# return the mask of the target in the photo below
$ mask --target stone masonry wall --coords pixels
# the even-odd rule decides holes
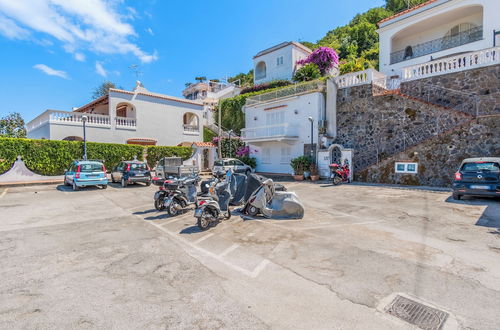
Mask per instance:
[[[451,106],[465,102],[470,102],[470,96],[474,97],[474,102],[477,102],[478,114],[483,115],[500,114],[500,65],[494,65],[481,68],[442,75],[401,83],[401,92],[408,95],[426,98],[425,90],[425,86],[438,86],[431,95],[431,101],[440,104]],[[426,90],[432,90],[432,88]]]
[[[340,144],[345,147],[354,149],[353,163],[355,172],[379,161],[435,135],[458,125],[470,119],[471,117],[459,112],[427,104],[398,95],[372,96],[371,84],[339,90],[337,102],[337,137],[334,142]]]
[[[450,186],[453,180],[453,176],[464,158],[487,156],[500,156],[500,115],[476,118],[448,133],[436,137],[385,160],[362,171],[355,173],[355,180],[366,182],[413,185],[442,186]],[[393,169],[396,161],[418,162],[418,174],[396,174]]]

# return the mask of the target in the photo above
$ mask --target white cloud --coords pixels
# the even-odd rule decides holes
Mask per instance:
[[[102,64],[103,63],[97,62],[95,64],[96,73],[104,77],[107,77],[107,72],[104,68]]]
[[[106,54],[132,54],[145,63],[155,61],[158,57],[157,52],[149,53],[141,49],[132,39],[138,36],[132,25],[123,20],[133,14],[134,10],[126,9],[128,16],[120,14],[117,9],[118,1],[92,0],[15,0],[0,0],[0,33],[10,38],[27,39],[30,29],[36,32],[47,34],[62,42],[65,50],[73,54],[79,53],[81,49],[87,49],[97,53]]]
[[[20,27],[12,20],[0,14],[0,34],[1,34],[10,39],[26,39],[29,35],[29,31],[25,29]]]
[[[48,75],[55,76],[66,79],[70,79],[65,71],[57,70],[54,69],[44,64],[37,64],[32,67],[43,72]]]
[[[153,30],[149,27],[146,29],[144,30],[150,34],[150,35],[154,36],[154,34]]]
[[[86,58],[84,54],[80,53],[74,53],[74,56],[77,61],[84,62]]]

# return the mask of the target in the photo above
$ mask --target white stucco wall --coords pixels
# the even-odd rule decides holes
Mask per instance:
[[[413,12],[414,15],[405,15],[387,22],[382,23],[378,31],[380,38],[380,71],[388,76],[400,75],[403,67],[424,63],[437,58],[462,52],[474,51],[493,47],[493,30],[500,30],[500,21],[497,16],[500,11],[500,1],[496,0],[439,0],[433,3]],[[403,50],[408,45],[412,46],[442,37],[453,27],[461,23],[470,23],[483,26],[483,39],[478,41],[393,64],[390,64],[390,54],[395,51]],[[482,12],[477,6],[482,6]]]
[[[298,135],[298,139],[294,141],[289,140],[283,141],[253,142],[248,143],[251,149],[257,151],[253,156],[257,158],[257,171],[262,172],[294,174],[289,162],[281,162],[282,147],[289,146],[291,153],[291,158],[295,158],[304,154],[304,144],[310,144],[311,140],[311,128],[308,118],[310,116],[314,118],[313,135],[314,143],[318,143],[318,120],[325,120],[325,98],[323,94],[318,92],[311,93],[267,103],[257,106],[245,107],[246,128],[250,128],[266,126],[266,114],[272,112],[284,112],[284,122],[289,124]],[[270,148],[270,162],[263,162],[263,148]],[[273,107],[281,107],[276,109],[266,110]],[[253,120],[256,116],[257,120]]]
[[[258,80],[256,75],[254,75],[254,83],[257,84],[263,83],[275,80],[291,80],[295,71],[297,61],[308,56],[307,52],[291,44],[287,46],[254,58],[254,72],[255,74],[257,64],[262,61],[266,63],[266,77]],[[283,64],[277,66],[277,58],[281,57],[283,55]]]

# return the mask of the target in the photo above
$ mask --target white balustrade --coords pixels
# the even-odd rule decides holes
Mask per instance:
[[[30,131],[42,125],[47,122],[51,123],[60,124],[67,124],[71,125],[78,124],[82,124],[82,119],[84,115],[87,118],[86,123],[87,126],[110,126],[110,117],[106,115],[93,114],[87,113],[75,112],[63,111],[47,110],[27,124],[27,130]]]
[[[385,77],[383,74],[373,69],[367,69],[367,70],[349,73],[340,76],[336,78],[335,77],[338,88],[344,88],[368,84],[371,84],[374,79],[379,79]]]
[[[261,103],[274,101],[278,99],[286,98],[316,91],[320,92],[324,91],[326,84],[320,80],[316,80],[311,82],[295,84],[278,89],[277,90],[249,97],[246,100],[246,105],[249,106]]]
[[[428,77],[460,71],[498,64],[500,63],[500,46],[464,54],[452,56],[424,63],[403,68],[403,80],[406,81],[425,78]]]
[[[115,119],[116,127],[119,128],[126,128],[131,129],[136,128],[137,124],[137,122],[135,118],[121,117],[116,117]]]
[[[287,123],[283,124],[246,128],[241,131],[243,140],[261,139],[268,138],[293,138],[298,137],[298,132],[297,127],[291,126]]]

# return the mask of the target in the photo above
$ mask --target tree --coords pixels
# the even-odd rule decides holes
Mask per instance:
[[[429,0],[386,0],[386,5],[385,7],[389,10],[395,13],[405,10],[425,2]]]
[[[92,98],[95,99],[96,99],[103,96],[108,94],[109,93],[109,89],[113,88],[117,88],[115,84],[112,82],[108,81],[104,81],[104,82],[95,88],[92,94]],[[121,86],[120,89],[122,89]]]
[[[25,122],[20,113],[14,112],[5,116],[0,119],[0,136],[4,137],[21,138],[25,138],[26,136]]]
[[[294,75],[293,80],[299,82],[309,81],[317,79],[321,77],[321,73],[318,67],[315,63],[309,63],[298,69]]]
[[[202,82],[203,82],[207,80],[206,76],[198,76],[200,77],[195,77],[195,80],[201,83]]]

